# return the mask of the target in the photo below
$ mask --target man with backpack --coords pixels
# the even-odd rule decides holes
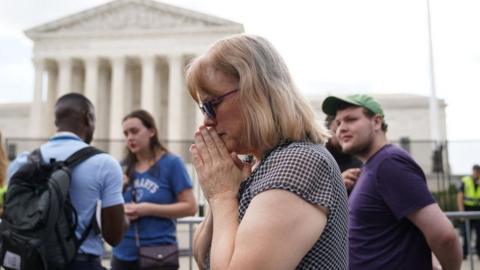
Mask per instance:
[[[13,163],[17,168],[10,180],[11,189],[6,193],[5,214],[2,219],[1,230],[2,245],[0,255],[1,265],[8,269],[41,269],[45,270],[56,269],[78,270],[83,269],[106,269],[101,266],[101,257],[103,253],[103,244],[101,236],[111,245],[115,246],[121,241],[124,231],[128,226],[124,217],[122,190],[123,174],[119,164],[113,157],[88,146],[92,140],[95,127],[95,119],[94,108],[91,102],[81,94],[71,93],[59,98],[55,106],[55,124],[58,132],[26,159],[20,159]],[[100,223],[96,222],[96,209],[99,202],[101,206]],[[29,190],[24,189],[28,186],[33,186],[35,193],[27,195]],[[69,227],[74,233],[73,241],[67,232]],[[44,214],[56,211],[61,213],[56,216]],[[38,200],[37,205],[29,206],[29,201]],[[38,214],[40,222],[30,219]],[[15,224],[22,219],[28,220],[23,224]],[[32,198],[22,202],[18,202],[19,198]],[[25,216],[24,212],[29,213],[33,214]],[[35,194],[48,194],[39,196]],[[72,245],[77,250],[72,250]],[[40,157],[40,161],[34,161]],[[69,208],[69,203],[73,208]]]

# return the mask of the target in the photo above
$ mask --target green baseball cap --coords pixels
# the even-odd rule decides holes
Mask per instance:
[[[323,102],[322,107],[323,112],[328,115],[335,115],[338,109],[341,105],[345,103],[350,104],[356,106],[362,107],[372,112],[372,113],[381,115],[383,118],[384,113],[382,108],[380,104],[371,97],[371,96],[363,94],[356,94],[345,97],[328,96]]]

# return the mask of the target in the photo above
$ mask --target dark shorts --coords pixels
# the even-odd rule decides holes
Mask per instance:
[[[138,261],[128,261],[120,260],[114,257],[112,257],[111,266],[111,270],[139,270],[138,263]]]
[[[120,260],[114,257],[112,257],[111,266],[111,270],[142,270],[144,269],[140,269],[138,265],[138,261],[126,261]],[[176,270],[179,268],[173,267],[175,268],[169,267],[163,267],[159,268],[151,269],[153,270]]]
[[[71,263],[67,266],[66,270],[107,270],[106,268],[101,265],[101,258],[98,256],[86,255],[82,254],[78,254],[76,259]]]

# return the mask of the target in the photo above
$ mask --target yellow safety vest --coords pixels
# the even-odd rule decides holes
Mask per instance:
[[[462,179],[464,186],[464,205],[469,206],[480,206],[480,188],[479,186],[476,190],[475,188],[474,179],[470,176],[466,176],[462,178]]]
[[[7,189],[7,186],[6,185],[2,187],[0,187],[0,207],[3,207],[4,199],[4,195]]]

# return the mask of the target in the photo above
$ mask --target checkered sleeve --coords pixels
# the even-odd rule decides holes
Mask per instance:
[[[335,206],[333,189],[334,189],[333,181],[337,180],[339,172],[333,164],[333,159],[326,152],[325,148],[319,145],[291,144],[291,145],[274,152],[268,157],[264,164],[265,168],[262,173],[261,181],[252,183],[252,195],[255,196],[264,191],[274,189],[280,189],[292,192],[310,203],[331,209]]]

